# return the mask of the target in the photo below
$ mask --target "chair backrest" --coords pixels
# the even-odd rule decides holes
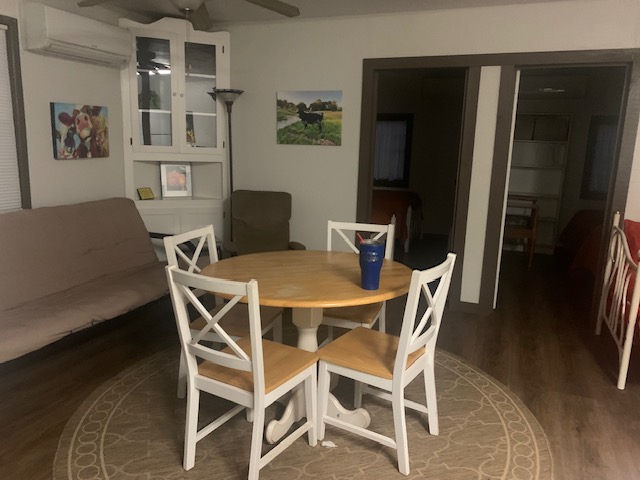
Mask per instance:
[[[334,236],[342,238],[348,247],[355,253],[359,253],[356,240],[356,234],[359,233],[363,238],[379,240],[383,240],[386,242],[385,249],[385,259],[393,260],[395,226],[393,223],[386,225],[359,223],[337,222],[329,220],[327,231],[327,250],[332,251],[332,241]]]
[[[239,282],[210,277],[181,270],[175,266],[166,266],[169,288],[183,353],[186,360],[189,377],[193,378],[198,372],[198,358],[215,364],[240,371],[253,372],[254,390],[255,395],[264,395],[265,387],[258,286],[257,281]],[[251,357],[246,353],[220,325],[220,320],[245,296],[248,304]],[[213,316],[194,292],[199,289],[230,299]],[[206,325],[197,333],[191,329],[189,317],[189,304],[206,320]],[[215,332],[228,347],[221,350],[214,350],[205,344],[207,335],[211,331]]]
[[[290,235],[289,224],[291,216],[292,200],[290,194],[286,192],[237,190],[231,196],[233,243],[239,255],[257,252],[287,250],[289,246]]]
[[[434,353],[435,347],[448,294],[453,270],[457,254],[449,253],[445,261],[441,264],[423,271],[414,270],[412,276],[405,308],[394,369],[394,376],[403,374],[406,367],[408,356],[419,349],[426,348],[427,352]],[[419,309],[423,298],[425,310]]]
[[[178,267],[189,272],[200,273],[202,267],[218,261],[218,257],[213,226],[208,226],[183,233],[165,237],[163,238],[168,265]]]

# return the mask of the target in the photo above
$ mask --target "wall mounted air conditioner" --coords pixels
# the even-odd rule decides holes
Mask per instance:
[[[118,67],[130,59],[132,47],[131,35],[129,31],[122,28],[56,9],[37,3],[27,3],[21,5],[20,19],[22,26],[24,47],[28,50],[44,54],[53,55],[84,62],[89,62],[109,66]]]

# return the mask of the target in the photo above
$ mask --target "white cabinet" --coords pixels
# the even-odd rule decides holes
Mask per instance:
[[[564,182],[571,116],[565,115],[540,114],[517,114],[516,119],[509,184],[509,194],[536,200],[539,211],[536,250],[540,252],[552,253],[558,232],[557,227]]]
[[[134,198],[148,230],[166,233],[175,233],[213,223],[219,238],[223,236],[223,203],[228,195],[227,186],[226,122],[224,108],[208,94],[214,87],[229,88],[229,32],[206,32],[194,31],[190,23],[180,19],[165,18],[148,25],[140,24],[126,19],[120,20],[120,26],[131,30],[133,53],[130,64],[121,74],[125,139],[125,180],[127,196]],[[191,165],[191,195],[162,198],[161,169],[162,165]],[[137,188],[151,187],[155,200],[138,200]]]

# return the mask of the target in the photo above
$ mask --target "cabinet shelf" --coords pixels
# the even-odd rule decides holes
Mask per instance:
[[[525,192],[509,190],[509,194],[511,194],[524,197],[528,197],[532,199],[550,199],[557,200],[561,198],[561,194],[549,193]]]
[[[190,78],[190,77],[195,78],[200,78],[216,80],[216,75],[206,74],[191,73],[185,72],[185,77]]]
[[[188,114],[191,114],[197,116],[203,116],[216,117],[217,115],[217,113],[205,112],[201,112],[187,111]]]
[[[154,113],[165,114],[169,114],[173,113],[169,110],[153,109],[138,109],[138,112],[143,113]]]
[[[549,166],[545,165],[534,165],[520,164],[512,163],[512,168],[524,169],[535,170],[553,170],[564,171],[564,166],[554,165]]]
[[[518,139],[514,139],[514,143],[531,144],[554,144],[563,145],[567,144],[567,140],[536,140]]]

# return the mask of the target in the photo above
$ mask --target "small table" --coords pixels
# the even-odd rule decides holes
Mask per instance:
[[[322,321],[324,308],[353,306],[380,302],[401,296],[408,292],[412,270],[403,264],[385,259],[382,267],[379,290],[363,290],[360,286],[359,257],[353,253],[304,250],[256,253],[228,258],[207,266],[201,271],[203,275],[245,282],[253,279],[257,280],[261,305],[292,308],[292,318],[298,332],[298,347],[308,351],[318,350],[317,331]],[[268,443],[274,443],[286,433],[291,425],[302,418],[304,410],[301,395],[294,394],[281,419],[272,421],[267,428],[265,435]],[[358,425],[368,426],[369,416],[365,409],[346,410],[332,397],[330,413]]]

